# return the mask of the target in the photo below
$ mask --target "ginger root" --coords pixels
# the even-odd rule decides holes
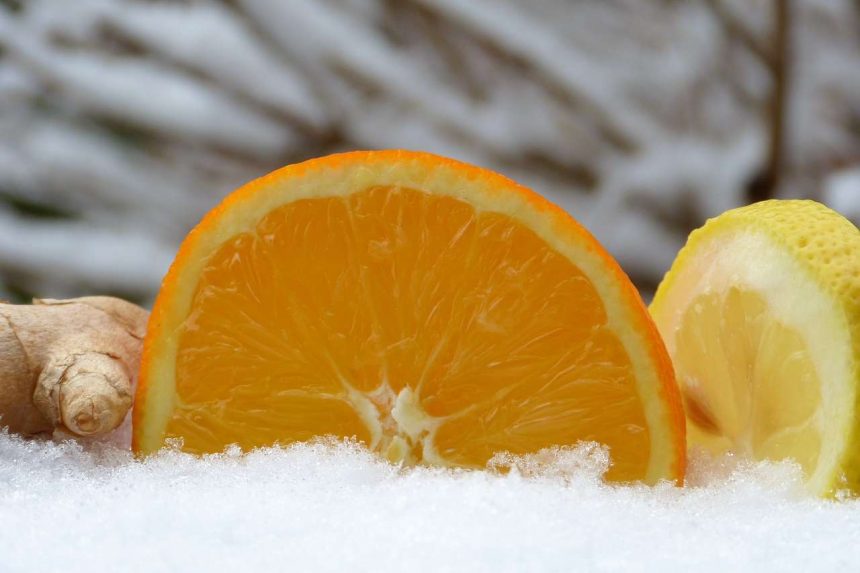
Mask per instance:
[[[121,424],[131,406],[133,390],[139,367],[141,349],[148,313],[140,307],[117,298],[96,296],[64,300],[37,299],[30,305],[0,304],[0,427],[7,426],[10,431],[27,435],[65,431],[78,436],[95,436],[107,433]]]

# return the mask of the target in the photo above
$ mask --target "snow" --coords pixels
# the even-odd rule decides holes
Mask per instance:
[[[6,46],[13,50],[42,76],[43,81],[60,85],[69,104],[82,111],[144,128],[165,136],[191,140],[198,140],[248,153],[273,156],[283,152],[291,142],[287,131],[272,124],[268,118],[251,109],[243,107],[226,96],[210,91],[199,81],[174,73],[161,65],[145,61],[120,61],[111,56],[83,57],[75,55],[51,53],[32,41],[29,37],[17,34],[9,22],[0,17],[0,30]],[[106,83],[101,81],[106,72],[113,80]]]
[[[130,571],[328,570],[429,571],[617,570],[782,571],[836,570],[860,562],[860,502],[815,500],[802,493],[797,468],[788,464],[739,464],[732,460],[694,459],[690,487],[608,486],[599,478],[607,463],[607,453],[593,445],[551,453],[541,459],[500,460],[516,469],[510,472],[401,469],[381,461],[354,444],[320,443],[198,458],[171,449],[139,462],[121,445],[36,442],[0,434],[0,519],[9,526],[0,536],[0,571],[91,571],[94,567]]]
[[[773,79],[767,59],[773,3],[766,0],[707,2],[533,0],[526,4],[518,0],[416,0],[408,3],[379,0],[248,0],[168,3],[139,0],[27,0],[15,11],[0,1],[0,210],[8,197],[41,206],[57,206],[80,224],[73,239],[77,254],[64,267],[21,265],[20,260],[50,259],[40,248],[58,252],[66,247],[41,241],[19,254],[0,249],[0,272],[21,290],[49,297],[111,289],[124,277],[108,277],[85,259],[107,257],[95,243],[116,228],[152,229],[150,244],[124,253],[139,276],[163,273],[162,259],[146,253],[175,247],[198,219],[231,189],[284,164],[345,149],[406,148],[436,152],[493,169],[536,189],[583,221],[645,288],[657,283],[690,230],[707,218],[746,201],[748,184],[761,173],[768,151],[768,100]],[[795,8],[784,197],[829,198],[821,192],[833,170],[857,168],[860,145],[855,119],[860,108],[860,75],[853,73],[860,49],[857,6],[852,0],[801,0]],[[150,301],[158,284],[148,279],[126,294]],[[858,201],[838,197],[856,223]],[[6,212],[26,225],[27,213]],[[16,231],[0,227],[0,236]]]
[[[322,128],[326,122],[324,111],[298,75],[269,54],[247,28],[231,17],[227,8],[214,4],[177,5],[163,4],[145,4],[119,5],[114,2],[99,1],[88,5],[111,26],[144,46],[173,60],[224,82],[238,92],[312,126]]]
[[[63,273],[66,281],[74,280],[94,292],[100,288],[119,293],[136,293],[147,290],[156,290],[173,257],[173,250],[169,245],[152,242],[144,229],[92,230],[85,223],[71,222],[54,223],[17,221],[0,210],[0,226],[6,231],[0,234],[0,251],[6,253],[5,260],[17,269],[35,271],[43,267],[52,267]],[[40,290],[65,294],[60,287],[48,283],[40,285]],[[138,258],[128,258],[128,252],[135,252]],[[98,251],[99,257],[91,256]]]

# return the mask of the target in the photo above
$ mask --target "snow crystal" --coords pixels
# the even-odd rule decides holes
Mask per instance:
[[[0,519],[9,526],[0,536],[0,571],[91,571],[94,567],[134,571],[329,570],[435,571],[440,570],[690,570],[835,570],[860,561],[860,508],[857,501],[821,501],[802,494],[797,468],[787,464],[746,465],[697,457],[691,471],[691,487],[610,486],[600,481],[609,459],[601,448],[587,445],[524,459],[497,457],[493,471],[454,471],[424,468],[404,470],[381,461],[354,444],[309,444],[261,450],[245,455],[233,451],[202,458],[167,450],[144,461],[135,461],[127,449],[112,444],[38,443],[0,434]]]

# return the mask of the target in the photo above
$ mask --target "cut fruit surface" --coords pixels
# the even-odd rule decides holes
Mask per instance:
[[[717,453],[732,452],[754,459],[792,459],[801,465],[809,490],[822,495],[845,489],[858,490],[858,425],[856,408],[860,338],[860,232],[852,223],[817,202],[796,200],[772,200],[729,211],[693,233],[659,287],[650,309],[672,355],[685,406],[689,444]]]
[[[394,461],[480,468],[497,452],[524,454],[552,446],[593,440],[608,445],[613,462],[607,477],[618,480],[682,480],[685,456],[683,414],[667,353],[635,289],[611,257],[571,217],[514,182],[487,171],[428,154],[392,151],[341,154],[284,168],[239,189],[204,219],[185,241],[159,293],[146,338],[140,386],[135,400],[133,446],[140,453],[152,452],[174,437],[190,452],[215,452],[234,442],[245,449],[324,436],[354,437]]]

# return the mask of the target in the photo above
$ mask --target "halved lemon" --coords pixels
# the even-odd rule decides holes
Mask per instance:
[[[802,467],[810,491],[823,495],[846,487],[857,491],[860,475],[857,408],[860,355],[860,232],[851,222],[819,203],[802,200],[772,200],[729,211],[694,231],[658,289],[650,309],[672,356],[687,415],[689,444],[717,453],[730,451],[755,459],[793,459]]]
[[[667,353],[639,296],[617,264],[578,223],[534,193],[494,173],[429,154],[400,151],[346,153],[287,167],[240,188],[206,217],[184,242],[157,298],[146,337],[141,379],[134,408],[134,450],[152,453],[170,438],[180,438],[188,452],[215,452],[234,442],[245,449],[324,436],[354,437],[394,461],[480,468],[497,452],[530,453],[546,447],[593,440],[609,446],[613,462],[608,477],[619,480],[682,480],[685,455],[683,414]]]

